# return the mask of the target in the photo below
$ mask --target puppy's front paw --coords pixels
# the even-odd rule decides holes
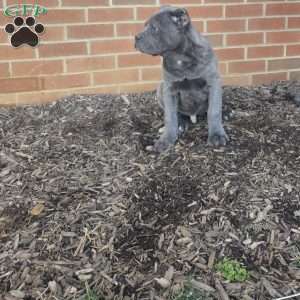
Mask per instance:
[[[222,129],[213,132],[209,134],[208,139],[208,145],[210,146],[214,146],[218,147],[221,146],[225,146],[227,142],[228,140],[229,142],[229,138],[225,132],[225,131],[222,127]]]
[[[154,147],[154,151],[160,153],[165,151],[174,144],[172,141],[163,135],[155,142]]]

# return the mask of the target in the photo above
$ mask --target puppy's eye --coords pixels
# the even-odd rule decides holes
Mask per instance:
[[[151,27],[151,31],[156,32],[160,31],[159,30],[158,27],[154,26],[153,24]]]

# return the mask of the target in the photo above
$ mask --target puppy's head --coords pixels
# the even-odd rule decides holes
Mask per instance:
[[[178,8],[169,6],[164,6],[145,23],[145,27],[143,31],[138,34],[135,38],[135,47],[140,51],[147,54],[154,55],[162,55],[167,52],[174,50],[179,47],[190,25],[190,18],[186,9],[182,8]]]

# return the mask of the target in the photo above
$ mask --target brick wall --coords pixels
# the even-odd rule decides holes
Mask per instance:
[[[275,80],[300,79],[300,1],[290,0],[281,1],[277,0],[110,0],[28,0],[23,2],[28,4],[32,2],[41,4],[49,9],[48,15],[38,17],[38,21],[45,25],[46,31],[41,37],[41,44],[34,49],[26,46],[14,50],[9,44],[8,35],[3,31],[4,26],[12,20],[1,13],[0,22],[0,104],[14,104],[37,103],[51,101],[65,95],[74,93],[129,92],[141,91],[154,89],[160,77],[160,59],[138,54],[133,47],[133,35],[142,28],[144,20],[158,9],[159,4],[175,4],[187,7],[196,27],[210,39],[218,55],[224,84],[242,85],[266,83]],[[1,0],[0,9],[8,5],[17,3],[22,1]]]

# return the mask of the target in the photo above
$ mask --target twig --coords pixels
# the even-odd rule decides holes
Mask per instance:
[[[300,293],[299,293],[297,294],[296,294],[284,297],[275,299],[273,300],[282,300],[289,299],[300,296]]]

